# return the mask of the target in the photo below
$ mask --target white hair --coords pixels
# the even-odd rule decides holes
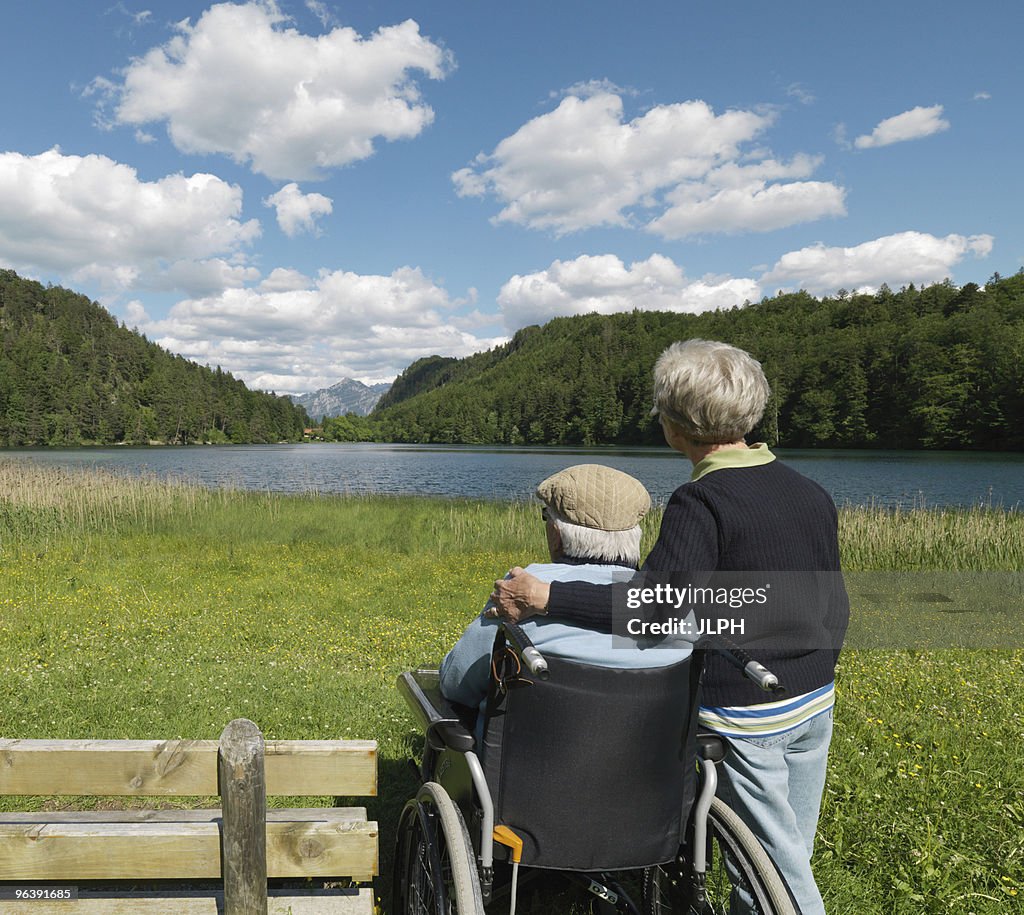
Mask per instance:
[[[549,518],[559,532],[562,553],[567,557],[578,560],[589,559],[605,562],[612,562],[631,568],[639,567],[640,555],[641,529],[639,525],[625,530],[609,531],[577,525],[562,518],[548,505]]]
[[[680,428],[687,438],[697,443],[720,444],[738,441],[751,431],[763,415],[771,391],[761,365],[745,351],[721,342],[693,339],[674,343],[661,354],[654,367],[653,415],[660,415]]]

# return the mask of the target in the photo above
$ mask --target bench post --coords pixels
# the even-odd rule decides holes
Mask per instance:
[[[247,719],[235,719],[228,724],[221,736],[219,746],[219,777],[222,807],[222,869],[226,915],[267,915],[266,788],[264,765],[265,742],[257,726]]]

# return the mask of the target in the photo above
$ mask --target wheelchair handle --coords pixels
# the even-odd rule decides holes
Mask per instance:
[[[518,624],[503,619],[501,624],[507,640],[515,647],[529,671],[540,680],[547,680],[549,676],[548,664],[542,655],[532,642],[529,637]]]
[[[784,691],[776,675],[750,656],[744,649],[724,636],[720,634],[709,639],[713,648],[722,652],[738,667],[742,670],[745,676],[765,691],[778,694]]]
[[[765,691],[777,694],[785,692],[776,675],[750,656],[744,649],[723,635],[719,634],[708,639],[714,649],[721,651],[743,672],[745,676]],[[540,680],[547,680],[550,676],[547,662],[522,628],[516,623],[503,619],[501,625],[507,639],[517,650],[528,670]]]

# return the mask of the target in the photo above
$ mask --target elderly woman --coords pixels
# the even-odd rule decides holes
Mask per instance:
[[[658,539],[638,575],[732,572],[823,573],[820,599],[765,607],[759,623],[774,632],[799,634],[776,641],[774,650],[759,655],[786,687],[789,699],[771,702],[722,655],[708,653],[702,684],[701,724],[722,734],[730,744],[719,793],[756,834],[783,874],[803,915],[823,915],[824,907],[810,867],[832,730],[834,669],[848,621],[848,600],[841,580],[835,505],[821,487],[779,462],[764,444],[746,445],[745,437],[761,419],[770,391],[760,364],[744,351],[720,342],[690,340],[669,346],[654,367],[654,408],[668,445],[692,461],[691,479],[674,492],[665,510]],[[509,578],[496,582],[492,599],[501,614],[516,620],[540,613],[607,630],[613,619],[613,587],[576,582],[542,582],[515,568]]]

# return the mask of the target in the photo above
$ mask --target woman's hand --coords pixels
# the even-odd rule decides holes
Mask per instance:
[[[488,615],[503,618],[516,623],[535,615],[546,613],[550,589],[549,584],[524,571],[521,567],[515,567],[509,572],[507,577],[496,581],[491,600],[495,606],[487,611]]]

